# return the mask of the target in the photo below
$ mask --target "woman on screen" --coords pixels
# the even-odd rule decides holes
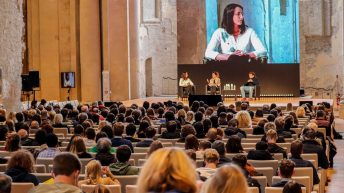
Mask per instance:
[[[249,58],[254,58],[263,57],[267,55],[267,50],[259,39],[257,35],[254,30],[246,26],[245,23],[243,13],[243,6],[236,4],[228,4],[224,10],[221,26],[214,32],[205,52],[205,57],[211,59],[220,61],[224,61],[228,60],[230,56],[234,55],[239,56],[249,56]]]

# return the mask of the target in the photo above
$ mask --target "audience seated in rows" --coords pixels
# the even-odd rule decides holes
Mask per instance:
[[[37,158],[54,158],[57,154],[61,153],[57,146],[58,146],[58,138],[55,134],[51,133],[47,135],[47,144],[48,148],[43,150],[38,154]]]

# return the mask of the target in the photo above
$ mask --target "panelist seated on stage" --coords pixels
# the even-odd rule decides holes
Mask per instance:
[[[194,95],[195,93],[195,88],[194,84],[189,77],[188,72],[183,72],[179,81],[180,92],[182,96]]]
[[[217,94],[221,94],[220,93],[221,82],[219,72],[214,71],[213,73],[212,71],[212,77],[209,81],[209,79],[207,79],[207,92],[211,92],[209,93],[213,95]]]
[[[243,99],[246,100],[246,93],[250,94],[249,95],[249,99],[252,99],[254,91],[256,92],[255,90],[258,85],[259,87],[259,82],[255,74],[255,72],[249,72],[248,77],[249,75],[249,78],[246,83],[242,86],[240,88],[241,94]]]
[[[222,61],[227,61],[233,56],[235,57],[255,59],[262,57],[266,57],[267,53],[266,49],[262,43],[253,29],[245,25],[243,13],[243,6],[236,4],[229,4],[224,10],[223,14],[223,18],[221,23],[221,27],[214,32],[205,52],[205,57],[213,60]]]

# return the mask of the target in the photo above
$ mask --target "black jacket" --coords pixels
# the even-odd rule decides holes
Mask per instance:
[[[6,171],[5,174],[11,177],[14,183],[15,182],[24,182],[33,183],[36,187],[39,183],[39,182],[38,178],[34,175],[29,173],[23,169],[19,168],[11,168]]]
[[[294,157],[290,158],[290,160],[291,160],[295,163],[295,167],[312,167],[313,169],[313,185],[318,184],[319,184],[320,181],[319,178],[317,171],[311,162],[307,160],[303,160],[300,156],[300,158],[292,158]]]
[[[176,132],[171,132],[165,131],[161,134],[160,138],[167,139],[178,139],[180,138],[180,134]]]
[[[241,138],[246,138],[246,132],[238,128],[234,128],[228,127],[230,128],[226,128],[224,131],[225,135],[228,136],[237,135]]]
[[[115,137],[111,139],[112,145],[112,147],[117,147],[122,145],[126,145],[130,148],[133,153],[134,151],[134,149],[131,142],[129,140],[118,137]]]
[[[318,165],[324,169],[326,169],[330,166],[329,165],[328,159],[325,153],[325,151],[319,143],[313,140],[306,140],[304,141],[303,142],[303,153],[317,153],[318,155]]]
[[[281,147],[276,144],[272,143],[269,143],[268,146],[268,151],[271,153],[281,153],[283,154],[283,158],[287,158],[287,154],[285,150]]]
[[[153,139],[144,139],[143,141],[137,142],[136,147],[150,147],[150,146],[153,141]]]
[[[264,135],[265,133],[264,129],[265,128],[261,127],[258,126],[254,128],[253,131],[253,135]]]
[[[220,157],[219,162],[217,167],[219,168],[220,167],[224,165],[232,162],[233,161],[229,158],[225,156],[221,156],[220,154]]]
[[[254,160],[274,160],[274,159],[270,153],[268,151],[264,150],[252,150],[248,152],[247,159]]]
[[[131,141],[132,143],[135,142],[139,142],[142,140],[129,136],[125,137],[124,139]]]
[[[97,153],[95,157],[95,160],[98,160],[101,164],[103,166],[108,166],[113,163],[116,163],[117,160],[116,160],[114,155],[110,153]]]

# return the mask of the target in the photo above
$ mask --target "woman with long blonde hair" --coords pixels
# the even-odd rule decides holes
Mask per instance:
[[[202,188],[201,193],[248,193],[248,187],[247,182],[245,177],[241,171],[240,168],[234,165],[225,165],[223,166],[217,170],[215,174],[203,184]]]
[[[144,165],[137,181],[137,193],[146,193],[150,192],[155,193],[175,192],[182,193],[197,193],[196,178],[196,171],[191,161],[183,150],[174,148],[164,148],[156,151],[150,156]]]
[[[247,111],[240,111],[236,114],[235,119],[239,120],[238,121],[238,123],[237,127],[240,128],[251,128],[252,126],[252,121],[250,115]]]
[[[306,112],[304,107],[300,106],[295,110],[297,111],[295,111],[297,118],[301,118],[306,116]]]
[[[108,167],[102,167],[99,161],[95,160],[91,160],[86,166],[86,171],[85,180],[82,180],[78,182],[78,186],[80,187],[83,185],[99,185],[97,184],[106,185],[119,185],[120,183],[111,172]],[[102,177],[104,173],[107,177]]]

